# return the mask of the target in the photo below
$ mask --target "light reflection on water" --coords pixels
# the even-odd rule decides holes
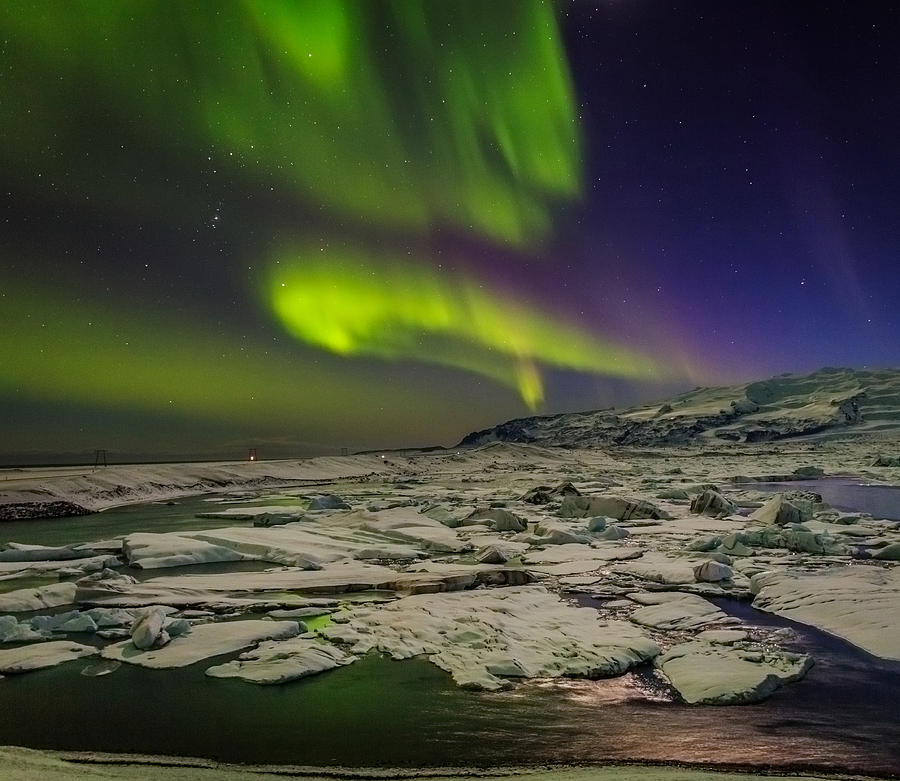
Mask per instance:
[[[874,518],[900,521],[900,486],[867,483],[847,478],[821,478],[823,479],[782,482],[742,483],[734,487],[741,488],[750,488],[770,492],[803,491],[812,491],[822,496],[823,500],[835,508],[847,512],[861,512],[871,514]]]
[[[767,703],[738,707],[691,707],[672,701],[646,681],[644,670],[601,681],[531,681],[509,692],[477,693],[455,688],[446,674],[421,659],[398,662],[369,656],[348,667],[288,685],[269,687],[205,678],[203,671],[219,659],[181,670],[153,671],[124,665],[107,676],[87,677],[78,674],[91,660],[5,680],[0,687],[0,743],[55,748],[206,756],[223,760],[257,763],[370,766],[485,766],[636,759],[754,765],[839,767],[882,774],[900,769],[900,749],[896,742],[898,671],[877,670],[873,679],[850,675],[832,677],[827,663],[813,669],[806,680],[781,690]]]
[[[49,545],[65,545],[106,540],[133,532],[174,532],[195,531],[233,526],[252,526],[252,521],[227,518],[198,518],[197,514],[216,512],[236,506],[256,507],[263,506],[293,506],[306,503],[303,497],[322,493],[324,489],[310,484],[301,491],[289,489],[276,493],[246,491],[237,495],[233,493],[182,497],[170,502],[157,502],[126,505],[87,515],[55,518],[7,521],[0,524],[0,543],[13,542]],[[339,484],[328,487],[330,491],[344,490]]]
[[[794,627],[798,643],[818,660],[804,680],[781,689],[766,703],[733,707],[698,707],[679,704],[647,665],[617,678],[596,681],[555,679],[526,681],[507,692],[479,693],[457,689],[445,673],[423,660],[394,661],[374,656],[323,675],[281,686],[256,686],[238,681],[206,678],[203,670],[225,659],[212,659],[182,670],[155,671],[124,665],[106,675],[90,677],[79,674],[98,660],[78,661],[0,682],[0,744],[64,749],[202,756],[245,763],[369,766],[481,766],[591,762],[634,759],[762,766],[835,768],[882,774],[900,771],[900,747],[895,737],[900,718],[900,664],[876,660],[838,639],[753,610],[748,605],[723,604],[749,621]]]
[[[196,518],[197,513],[208,512],[216,506],[205,503],[203,496],[180,499],[174,504],[138,504],[119,507],[88,515],[59,518],[11,521],[0,524],[0,542],[14,542],[56,546],[99,541],[138,531],[165,532],[199,530],[231,525],[252,525],[248,522],[233,522]]]
[[[654,673],[647,671],[642,675],[630,672],[617,677],[595,681],[578,679],[537,679],[521,683],[514,690],[504,693],[509,701],[533,697],[536,692],[547,693],[579,706],[593,708],[639,702],[671,703],[677,700],[675,694],[659,680],[654,686],[648,680]]]

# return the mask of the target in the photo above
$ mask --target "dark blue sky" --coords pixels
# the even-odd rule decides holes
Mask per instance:
[[[672,346],[724,375],[751,376],[837,365],[900,365],[900,217],[896,206],[900,200],[900,59],[898,9],[889,3],[577,2],[564,5],[564,29],[587,136],[588,199],[565,247],[571,254],[576,289],[592,291],[593,315],[636,336],[643,321],[671,333]]]

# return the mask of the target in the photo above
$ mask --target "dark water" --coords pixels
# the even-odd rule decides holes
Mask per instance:
[[[812,491],[821,495],[824,501],[837,509],[845,511],[870,513],[874,518],[900,521],[900,486],[877,485],[846,478],[825,478],[820,480],[741,484],[741,488],[752,488],[764,491],[781,492],[794,490],[803,491]]]
[[[159,533],[193,531],[232,526],[251,526],[252,522],[247,520],[198,518],[196,514],[222,511],[234,507],[289,505],[303,504],[303,500],[295,496],[285,495],[277,497],[249,497],[231,502],[210,501],[210,496],[180,498],[174,504],[156,503],[129,505],[83,516],[0,522],[0,543],[12,542],[48,545],[63,545],[102,540],[138,531]]]
[[[235,526],[252,526],[252,520],[197,518],[197,514],[220,511],[232,507],[301,505],[304,501],[299,495],[285,495],[245,496],[232,500],[221,495],[182,498],[171,504],[151,503],[124,506],[89,515],[55,518],[0,522],[0,547],[8,542],[57,546],[100,541],[139,531],[162,533],[169,532],[185,532]],[[165,572],[127,568],[123,571],[141,580],[164,574],[168,576],[184,574],[212,574],[220,572],[257,571],[277,566],[269,562],[246,561],[199,565],[166,569]],[[46,574],[0,581],[0,593],[8,591],[57,583],[59,579],[53,572]]]
[[[232,762],[372,766],[484,766],[637,759],[790,767],[815,767],[881,774],[900,773],[900,664],[876,660],[843,641],[729,601],[722,606],[749,622],[793,627],[798,645],[813,654],[818,662],[803,681],[780,690],[766,703],[737,707],[689,707],[674,701],[667,687],[648,668],[603,681],[531,681],[509,692],[481,693],[459,690],[445,673],[423,660],[393,661],[373,655],[347,667],[288,685],[267,687],[204,677],[204,669],[229,657],[223,657],[180,670],[154,671],[125,665],[109,675],[93,679],[79,674],[93,660],[79,660],[52,669],[0,680],[0,743],[49,748],[203,756]]]

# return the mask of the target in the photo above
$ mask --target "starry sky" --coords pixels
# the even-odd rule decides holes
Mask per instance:
[[[0,461],[11,464],[85,460],[104,447],[112,460],[241,458],[254,446],[262,458],[453,443],[469,431],[522,415],[627,405],[687,389],[833,366],[900,366],[900,215],[900,61],[898,13],[886,3],[571,1],[263,0],[8,0],[0,5],[0,220]]]

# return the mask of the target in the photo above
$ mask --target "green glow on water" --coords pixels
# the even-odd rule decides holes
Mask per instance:
[[[332,616],[328,613],[323,614],[302,619],[309,632],[316,632],[324,628],[332,623]]]

